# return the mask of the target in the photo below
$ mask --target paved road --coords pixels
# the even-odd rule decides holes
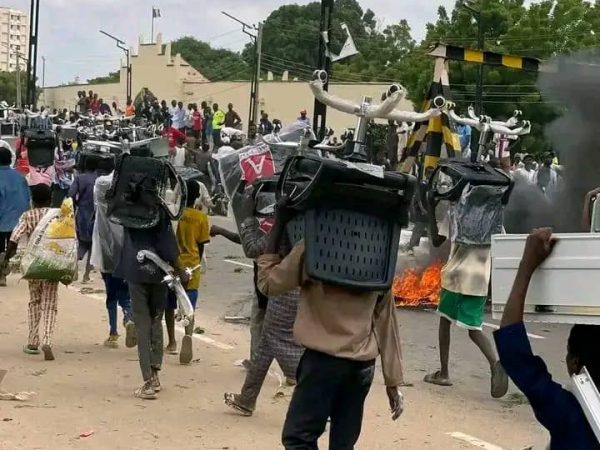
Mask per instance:
[[[247,325],[224,323],[223,317],[230,314],[244,314],[252,291],[252,271],[238,246],[217,237],[208,248],[208,271],[203,277],[198,316],[206,334],[195,337],[195,361],[190,367],[179,366],[177,357],[167,355],[162,377],[164,389],[156,402],[144,402],[133,398],[132,393],[140,381],[136,351],[124,348],[113,350],[101,346],[108,333],[101,287],[97,279],[92,286],[77,285],[60,290],[59,318],[55,341],[56,361],[48,363],[20,352],[27,335],[27,284],[12,276],[7,287],[0,290],[0,316],[4,325],[0,330],[0,369],[10,370],[2,386],[7,391],[34,391],[38,394],[28,402],[0,403],[0,449],[169,449],[181,446],[203,449],[277,449],[289,396],[278,396],[277,366],[267,380],[253,418],[242,418],[229,411],[222,403],[222,392],[239,390],[245,373],[233,364],[248,355],[248,329]],[[399,422],[389,421],[382,377],[379,371],[367,402],[362,436],[357,449],[522,449],[531,445],[542,448],[547,438],[545,432],[537,425],[527,404],[513,386],[505,399],[499,401],[489,398],[489,377],[485,362],[462,330],[454,330],[451,355],[454,386],[450,388],[430,386],[421,381],[426,373],[437,368],[437,316],[430,312],[399,311],[407,378],[415,386],[405,388],[406,411]],[[548,362],[551,369],[561,381],[565,381],[564,352],[568,330],[565,326],[531,325],[528,330],[541,338],[533,340],[534,347]],[[217,219],[221,225],[231,225],[228,219]],[[90,437],[78,437],[85,432],[94,432]],[[489,318],[485,321],[493,326],[495,322]]]

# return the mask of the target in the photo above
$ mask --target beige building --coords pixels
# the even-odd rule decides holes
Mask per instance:
[[[159,34],[155,44],[139,44],[138,51],[131,57],[132,71],[132,91],[134,95],[143,88],[147,88],[161,100],[166,100],[169,104],[171,100],[181,101],[185,104],[206,101],[210,104],[217,103],[225,109],[228,103],[232,103],[246,125],[249,110],[250,90],[250,83],[246,81],[211,82],[187,63],[179,54],[172,56],[170,43],[163,46]],[[309,113],[313,110],[314,98],[306,82],[268,80],[275,77],[270,75],[267,80],[261,82],[259,94],[260,110],[266,111],[271,119],[278,118],[285,124],[295,120],[299,115],[300,110],[307,109]],[[120,105],[124,105],[126,93],[126,69],[122,63],[120,83],[88,85],[79,84],[53,87],[47,87],[44,91],[45,101],[48,107],[73,109],[77,100],[77,92],[82,90],[95,92],[109,104],[115,101]],[[330,92],[344,98],[360,101],[363,95],[372,96],[376,101],[389,86],[382,84],[351,84],[331,83]],[[355,126],[355,119],[351,116],[329,109],[327,123],[339,133],[342,129]],[[407,101],[400,106],[404,109],[413,110],[412,104]],[[280,80],[286,78],[279,73]]]
[[[0,7],[0,71],[15,71],[18,63],[21,69],[25,69],[27,65],[28,54],[29,50],[29,22],[27,14],[19,10],[4,7]]]

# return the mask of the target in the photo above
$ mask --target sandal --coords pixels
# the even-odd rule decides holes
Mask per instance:
[[[239,412],[242,416],[248,417],[252,416],[254,410],[248,409],[250,408],[245,407],[238,403],[236,398],[239,397],[235,394],[229,393],[224,393],[224,401],[226,405],[234,409]]]
[[[440,386],[448,387],[453,385],[453,383],[447,378],[442,378],[441,375],[441,371],[437,371],[437,372],[430,374],[426,375],[424,378],[424,382]]]
[[[27,345],[23,347],[23,351],[24,353],[32,355],[36,355],[40,354],[40,351],[37,346],[29,345]]]
[[[192,337],[189,335],[185,335],[182,339],[180,355],[180,364],[187,365],[192,361],[193,357],[193,348]]]
[[[501,361],[497,361],[492,368],[491,381],[491,396],[496,399],[501,398],[505,396],[508,390],[508,376],[500,362]]]
[[[129,320],[128,320],[125,325],[126,331],[126,337],[125,341],[127,349],[128,348],[132,348],[136,346],[137,344],[137,338],[135,325],[133,321]]]

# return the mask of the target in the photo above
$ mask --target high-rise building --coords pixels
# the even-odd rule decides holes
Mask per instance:
[[[18,63],[22,70],[26,69],[29,50],[29,22],[28,15],[20,10],[4,7],[0,7],[0,71],[15,71]]]

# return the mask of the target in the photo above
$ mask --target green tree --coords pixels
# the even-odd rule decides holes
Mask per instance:
[[[600,8],[582,0],[548,0],[525,7],[523,0],[479,0],[475,7],[482,11],[482,22],[485,33],[486,49],[506,54],[515,54],[545,59],[598,45],[598,33],[600,25]],[[523,139],[523,144],[529,151],[540,152],[551,148],[543,134],[544,126],[558,116],[560,109],[549,99],[544,99],[536,87],[537,75],[507,68],[486,66],[484,73],[484,87],[483,100],[484,112],[493,117],[508,118],[516,108],[523,110],[524,116],[532,121],[532,133]],[[433,62],[426,54],[427,47],[437,41],[477,49],[477,28],[471,13],[457,4],[450,15],[445,8],[438,9],[438,21],[427,26],[427,37],[409,57],[415,67],[419,67],[432,74]],[[463,108],[476,102],[475,87],[477,76],[477,64],[451,62],[450,67],[450,83],[455,101]],[[404,71],[400,76],[408,88],[412,99],[416,101],[422,100],[426,94],[430,82],[425,77],[416,77],[417,73]]]
[[[263,65],[265,69],[277,73],[288,70],[290,75],[303,79],[309,79],[318,64],[318,51],[320,40],[319,34],[321,9],[320,2],[314,2],[304,5],[291,4],[282,6],[270,14],[263,24]],[[334,53],[339,51],[346,39],[346,35],[341,26],[342,22],[347,25],[356,42],[366,42],[372,34],[377,34],[376,29],[377,20],[372,10],[363,11],[357,0],[335,0],[333,20],[331,27],[331,39],[330,48]],[[244,58],[250,65],[254,60],[254,45],[248,44],[243,53]]]
[[[106,76],[97,77],[89,80],[88,81],[89,84],[99,84],[114,83],[118,83],[120,80],[120,72],[118,71],[114,71],[116,72],[111,72]]]
[[[214,49],[207,43],[198,40],[192,37],[187,36],[172,42],[172,53],[175,54],[179,53],[190,65],[211,81],[219,81],[246,80],[250,79],[251,68],[239,53],[224,49]]]
[[[17,81],[16,72],[12,72],[0,71],[0,100],[5,101],[11,105],[17,103]],[[26,92],[26,74],[22,72],[21,75],[21,84],[22,102],[25,103],[24,99]]]

